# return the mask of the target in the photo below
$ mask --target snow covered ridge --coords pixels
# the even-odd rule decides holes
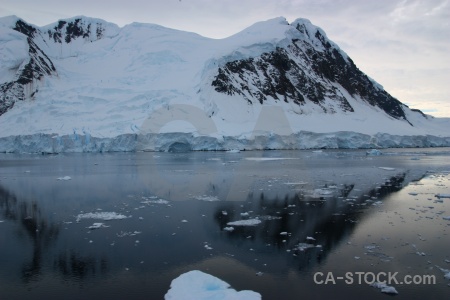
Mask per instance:
[[[449,146],[450,119],[438,119],[409,108],[387,93],[380,85],[360,71],[344,51],[328,39],[324,31],[305,19],[298,19],[290,24],[282,17],[257,23],[230,37],[218,40],[153,24],[132,23],[121,28],[103,20],[81,16],[59,21],[40,28],[13,16],[0,18],[0,152],[61,152],[204,150],[413,147]]]
[[[399,136],[384,134],[367,135],[353,132],[319,133],[306,132],[300,132],[289,136],[271,135],[257,136],[251,139],[240,137],[226,137],[220,138],[205,136],[199,136],[189,133],[167,133],[140,135],[136,134],[125,134],[110,138],[100,138],[78,135],[68,135],[60,136],[40,134],[22,136],[0,137],[0,152],[9,153],[52,153],[75,152],[123,152],[146,151],[178,152],[195,151],[223,151],[231,149],[252,150],[288,149],[293,150],[326,148],[331,149],[410,148],[441,147],[450,147],[450,137],[445,138],[433,136]]]

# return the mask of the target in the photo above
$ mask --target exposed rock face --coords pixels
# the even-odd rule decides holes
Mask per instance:
[[[372,106],[377,106],[391,116],[398,119],[406,119],[402,103],[394,98],[372,81],[358,69],[350,58],[343,56],[341,52],[326,39],[319,29],[315,31],[314,38],[310,36],[310,30],[306,29],[304,24],[297,24],[296,30],[304,37],[300,39],[293,38],[285,48],[277,47],[273,52],[266,52],[258,57],[227,62],[224,66],[219,68],[212,84],[217,92],[233,95],[239,94],[251,104],[256,100],[262,104],[268,97],[287,102],[293,102],[301,106],[311,102],[321,107],[325,113],[333,113],[338,109],[342,111],[353,111],[352,107],[337,86],[343,87],[352,96],[358,96]],[[333,105],[326,104],[326,99],[331,100]],[[319,48],[316,42],[320,43]]]
[[[21,64],[18,68],[16,72],[15,80],[1,84],[0,87],[0,116],[13,106],[16,101],[21,101],[34,96],[38,92],[39,88],[38,82],[45,76],[56,75],[56,69],[51,60],[38,46],[33,39],[37,33],[37,29],[27,24],[21,20],[17,20],[14,30],[24,34],[27,36],[29,59]]]

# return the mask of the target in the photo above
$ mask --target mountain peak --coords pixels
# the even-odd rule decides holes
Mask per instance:
[[[104,20],[100,19],[83,16],[77,16],[71,18],[58,20],[57,22],[47,25],[41,28],[44,34],[48,35],[48,38],[56,43],[69,43],[75,39],[82,38],[91,42],[106,37],[112,37],[117,35],[119,31],[119,28],[116,24],[110,23]]]

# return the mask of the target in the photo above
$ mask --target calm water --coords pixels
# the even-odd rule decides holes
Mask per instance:
[[[349,272],[398,272],[398,280],[407,275],[434,275],[437,283],[428,285],[393,284],[402,299],[449,299],[450,283],[439,268],[450,269],[450,221],[443,218],[450,215],[450,198],[436,198],[437,193],[450,194],[450,149],[419,149],[385,150],[383,156],[366,156],[365,151],[280,151],[227,153],[221,152],[163,153],[74,154],[49,156],[33,155],[0,155],[0,299],[163,299],[173,279],[190,270],[200,270],[220,278],[238,290],[249,289],[260,293],[264,299],[346,299],[350,298],[385,299],[389,296],[365,283],[346,284],[343,280],[321,285],[314,283],[314,274],[331,272],[337,277]],[[123,215],[125,219],[107,221],[80,217],[84,213],[112,212]],[[234,226],[234,231],[225,231],[228,222],[256,218],[262,221],[257,226]],[[105,223],[99,229],[88,229],[95,223]],[[57,180],[69,175],[70,180]]]

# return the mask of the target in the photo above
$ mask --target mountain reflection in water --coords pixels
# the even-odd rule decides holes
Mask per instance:
[[[448,160],[432,156],[413,161],[406,157],[366,157],[363,152],[343,153],[338,151],[316,155],[309,153],[289,151],[280,153],[292,160],[270,161],[245,160],[256,154],[196,153],[179,155],[167,153],[155,154],[148,153],[63,156],[59,157],[7,156],[0,165],[0,298],[26,298],[45,295],[47,299],[104,297],[137,299],[148,298],[162,299],[172,280],[183,272],[196,268],[212,273],[228,282],[236,289],[262,290],[263,298],[270,299],[273,295],[267,290],[271,282],[278,282],[293,272],[300,277],[319,267],[369,218],[389,199],[411,183],[421,180],[431,168],[444,169],[450,166]],[[77,219],[77,214],[89,212],[118,212],[128,217],[122,220]],[[262,222],[255,226],[232,226],[227,223],[256,218]],[[94,230],[88,228],[97,221],[105,225]],[[69,174],[72,180],[60,181],[55,179]],[[252,277],[261,270],[267,277]],[[306,285],[311,284],[311,278],[303,277]],[[389,165],[393,170],[381,169]]]

